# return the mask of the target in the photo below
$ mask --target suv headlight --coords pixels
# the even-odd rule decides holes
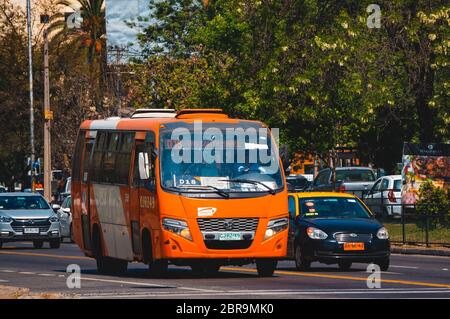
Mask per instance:
[[[59,222],[59,218],[57,216],[53,216],[49,218],[49,220],[51,223],[58,222]]]
[[[12,222],[12,218],[8,216],[0,216],[0,223],[10,223]]]
[[[178,235],[184,238],[192,241],[192,239],[189,228],[186,222],[182,220],[175,219],[169,218],[163,218],[162,222],[162,226],[164,230],[169,231]]]
[[[274,219],[269,221],[267,228],[265,232],[264,240],[270,238],[284,230],[288,228],[288,222],[289,224],[288,218],[281,218],[277,219]]]
[[[312,227],[308,227],[306,231],[308,236],[312,239],[325,240],[328,236],[325,232],[317,228]]]
[[[383,227],[379,229],[377,233],[377,237],[380,239],[389,239],[389,237],[388,230],[384,227]]]

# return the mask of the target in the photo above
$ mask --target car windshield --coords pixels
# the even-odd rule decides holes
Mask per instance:
[[[261,192],[271,192],[283,188],[283,184],[278,155],[272,146],[274,143],[268,130],[260,125],[252,122],[222,123],[202,123],[201,129],[194,124],[179,122],[175,124],[168,123],[160,133],[160,151],[161,183],[163,188],[189,192],[199,191],[216,193]]]
[[[363,218],[368,219],[373,217],[366,208],[355,198],[327,197],[317,197],[313,198],[299,198],[300,213],[302,218]]]
[[[48,209],[50,208],[44,198],[40,196],[0,196],[0,210],[25,210],[44,209]]]
[[[349,182],[354,182],[363,181],[361,182],[370,181],[374,181],[375,177],[373,171],[372,171],[368,169],[367,170],[361,169],[346,169],[342,170],[336,170],[336,180],[338,181]]]

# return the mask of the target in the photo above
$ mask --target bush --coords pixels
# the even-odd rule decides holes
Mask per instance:
[[[425,226],[426,218],[428,216],[430,228],[435,228],[439,225],[444,226],[450,226],[450,207],[449,194],[443,189],[434,185],[431,180],[428,180],[422,184],[419,190],[419,198],[416,203],[416,211],[421,217],[419,224],[420,228]]]

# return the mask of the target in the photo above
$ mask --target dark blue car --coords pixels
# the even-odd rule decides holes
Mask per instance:
[[[289,194],[290,227],[289,232],[288,257],[295,260],[297,269],[304,270],[310,268],[311,262],[316,261],[327,264],[338,264],[340,269],[348,270],[353,262],[364,263],[373,263],[379,265],[381,271],[385,271],[389,268],[390,246],[388,231],[374,216],[366,206],[356,196],[344,193],[326,192],[311,192],[307,193],[295,193]]]

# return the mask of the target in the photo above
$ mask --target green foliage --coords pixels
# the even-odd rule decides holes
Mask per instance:
[[[443,225],[449,225],[450,221],[450,203],[448,195],[445,190],[439,187],[435,186],[431,180],[428,180],[421,185],[419,191],[418,195],[419,199],[416,203],[416,210],[418,214],[424,217],[427,216],[429,221],[429,226],[435,229],[438,224]]]

